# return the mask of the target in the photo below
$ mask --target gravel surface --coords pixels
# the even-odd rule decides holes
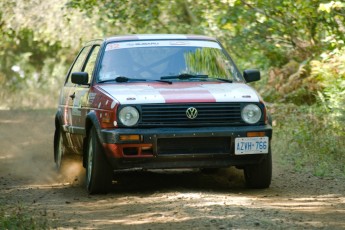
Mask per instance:
[[[212,174],[206,174],[196,170],[163,170],[131,172],[116,174],[111,191],[105,195],[88,195],[83,184],[85,172],[79,161],[72,162],[61,176],[54,171],[53,152],[54,110],[44,110],[22,111],[0,111],[0,206],[4,210],[19,206],[34,218],[46,220],[49,228],[66,229],[74,228],[81,229],[345,229],[345,183],[343,179],[331,178],[318,178],[311,175],[295,172],[280,163],[280,158],[273,149],[274,166],[273,179],[270,189],[251,190],[244,187],[243,172],[234,168],[224,169]]]

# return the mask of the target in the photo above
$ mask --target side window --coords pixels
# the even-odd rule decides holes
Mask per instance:
[[[88,60],[84,69],[84,72],[87,72],[89,77],[89,82],[87,83],[90,83],[92,78],[92,74],[94,69],[96,60],[100,47],[101,46],[94,46],[92,52],[91,50],[91,54],[89,56]]]
[[[69,73],[69,75],[66,84],[71,85],[72,85],[71,78],[71,74],[74,72],[80,72],[82,68],[86,58],[91,48],[91,46],[87,46],[89,47],[84,47],[81,52],[80,52],[71,69]]]

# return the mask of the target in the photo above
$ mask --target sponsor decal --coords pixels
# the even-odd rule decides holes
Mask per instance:
[[[105,51],[113,50],[116,49],[120,48],[120,43],[111,43],[107,45]]]
[[[170,42],[170,45],[175,46],[185,46],[191,44],[189,42],[185,41],[174,41]]]
[[[88,103],[91,104],[92,104],[96,96],[96,93],[89,93],[88,98]]]
[[[143,47],[146,46],[158,46],[159,44],[159,42],[136,42],[134,43],[126,43],[127,46],[132,46],[130,47],[135,46]]]
[[[114,108],[116,104],[115,100],[114,102],[113,100],[111,104],[111,109],[115,109]]]

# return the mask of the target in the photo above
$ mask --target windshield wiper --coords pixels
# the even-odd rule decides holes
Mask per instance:
[[[214,78],[217,80],[226,82],[231,83],[233,83],[233,81],[229,79],[219,78]]]
[[[122,82],[137,81],[146,81],[146,79],[140,79],[130,78],[123,76],[118,76],[120,77],[116,77],[115,80],[117,82]]]
[[[184,74],[175,75],[167,76],[163,76],[160,78],[161,80],[176,79],[187,80],[185,79],[199,78],[204,79],[208,78],[208,75],[202,75],[196,74],[196,75],[184,73]]]
[[[161,82],[169,84],[170,84],[174,83],[172,81],[164,80],[155,80],[153,81]]]
[[[137,81],[146,81],[146,79],[141,79],[129,78],[124,76],[120,76],[118,77],[117,77],[113,79],[109,79],[101,81],[98,83],[103,83],[112,81],[121,82]]]

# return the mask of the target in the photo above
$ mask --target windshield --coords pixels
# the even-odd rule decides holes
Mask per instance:
[[[219,79],[225,79],[229,81],[242,81],[241,76],[232,62],[225,54],[217,42],[207,41],[193,41],[189,40],[185,41],[177,40],[156,40],[152,41],[141,41],[121,42],[111,43],[107,44],[101,63],[98,80],[103,82],[118,79],[118,77],[124,77],[130,79],[135,79],[156,80],[169,79],[172,81],[207,81]]]

